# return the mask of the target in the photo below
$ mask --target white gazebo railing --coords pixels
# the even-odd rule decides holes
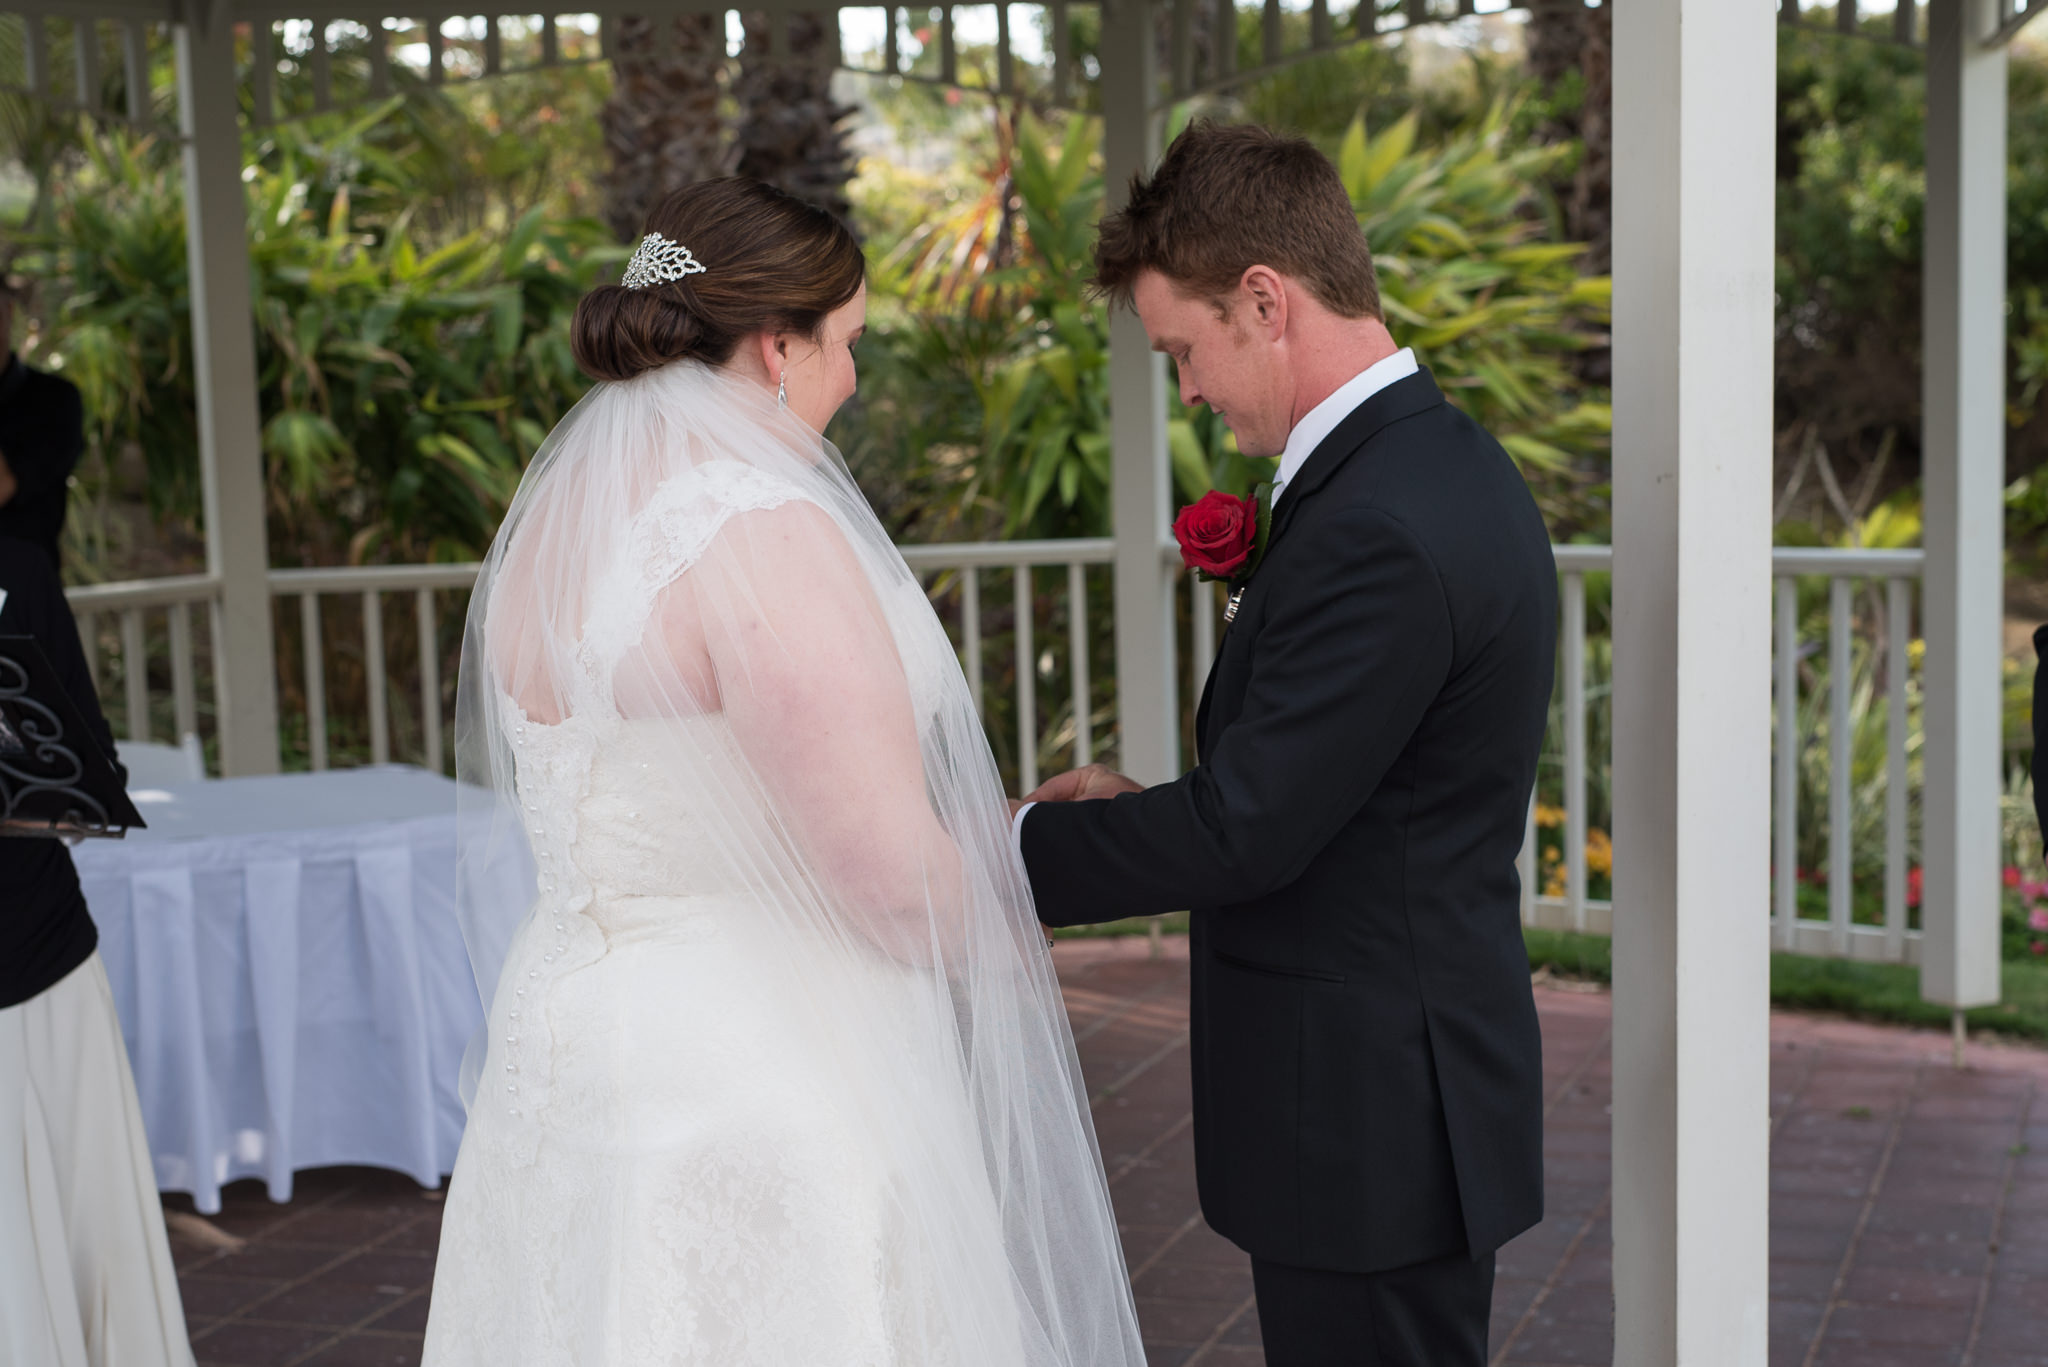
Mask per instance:
[[[1774,646],[1775,716],[1773,942],[1781,948],[1817,956],[1917,963],[1920,931],[1909,924],[1911,778],[1908,751],[1909,643],[1923,552],[1780,548],[1772,554],[1777,593]],[[1088,585],[1114,562],[1113,539],[905,545],[903,555],[943,608],[974,698],[990,712],[983,588],[989,576],[1007,590],[1011,727],[1019,792],[1037,786],[1044,761],[1086,765],[1103,750],[1092,699],[1099,672]],[[446,707],[441,649],[413,650],[411,671],[392,669],[385,634],[389,596],[410,596],[415,642],[440,642],[445,596],[467,594],[478,566],[462,564],[271,570],[270,589],[287,619],[297,616],[307,763],[315,771],[330,768],[327,602],[357,613],[368,762],[392,760],[392,697],[416,699],[419,743],[405,758],[437,770],[445,768]],[[1591,750],[1589,715],[1605,703],[1605,680],[1588,677],[1594,654],[1587,616],[1587,579],[1614,569],[1610,546],[1556,546],[1561,588],[1558,723],[1546,749],[1561,771],[1563,894],[1543,893],[1533,810],[1523,861],[1524,921],[1533,927],[1611,933],[1613,901],[1590,896],[1591,774],[1613,757]],[[117,689],[119,729],[125,739],[156,740],[148,660],[152,643],[166,652],[172,740],[197,730],[200,665],[192,621],[211,619],[219,594],[211,577],[195,576],[70,590],[95,671]],[[1855,921],[1853,724],[1858,589],[1881,593],[1878,630],[1865,647],[1881,662],[1885,733],[1882,922]],[[1826,782],[1812,792],[1801,781],[1800,665],[1810,647],[1825,647]],[[1188,647],[1179,668],[1190,698],[1198,696],[1218,641],[1215,587],[1183,576],[1189,595]],[[1824,803],[1826,918],[1803,916],[1799,908],[1798,832],[1801,814]],[[1799,588],[1815,580],[1825,584],[1829,623],[1823,640],[1810,643],[1800,632]],[[1041,703],[1040,684],[1064,674],[1068,698],[1056,732]],[[1038,630],[1064,615],[1064,640]]]
[[[1773,552],[1774,610],[1773,857],[1771,923],[1775,947],[1815,956],[1917,964],[1921,931],[1908,923],[1913,783],[1908,752],[1910,656],[1915,591],[1924,567],[1924,551],[1779,548]],[[1612,933],[1613,902],[1589,896],[1590,762],[1612,758],[1589,753],[1589,714],[1605,702],[1588,679],[1587,575],[1612,573],[1614,552],[1606,546],[1555,547],[1561,582],[1560,658],[1557,684],[1560,724],[1549,742],[1562,770],[1564,894],[1546,895],[1536,852],[1535,810],[1524,858],[1524,921],[1539,928]],[[1855,921],[1854,775],[1857,612],[1858,588],[1882,593],[1880,628],[1866,646],[1881,660],[1884,712],[1882,922],[1870,924]],[[1811,647],[1825,647],[1827,666],[1821,677],[1827,756],[1826,781],[1812,792],[1801,781],[1801,758],[1808,748],[1801,717],[1800,665]],[[1813,871],[1828,900],[1824,919],[1802,914],[1798,894],[1803,875],[1798,856],[1800,817],[1815,803],[1823,804],[1828,843],[1824,874]],[[1811,642],[1801,634],[1799,587],[1816,580],[1825,585],[1829,619],[1824,637]]]

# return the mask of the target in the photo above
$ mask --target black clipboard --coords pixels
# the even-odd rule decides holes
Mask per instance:
[[[117,767],[101,747],[36,640],[30,636],[0,635],[0,836],[62,837],[69,836],[122,837],[128,829],[146,826],[126,792]]]

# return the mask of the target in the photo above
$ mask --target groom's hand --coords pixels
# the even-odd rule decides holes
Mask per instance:
[[[1050,779],[1026,797],[1026,802],[1059,802],[1104,799],[1127,793],[1143,791],[1143,785],[1100,764],[1091,765],[1067,772]]]

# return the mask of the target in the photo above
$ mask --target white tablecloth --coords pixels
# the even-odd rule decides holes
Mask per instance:
[[[73,850],[123,1024],[160,1188],[190,1193],[201,1212],[218,1211],[220,1185],[244,1176],[263,1176],[274,1199],[289,1200],[295,1169],[360,1163],[401,1171],[430,1187],[451,1170],[465,1119],[456,1085],[465,1046],[483,1015],[454,911],[456,783],[415,767],[383,766],[323,773],[221,780],[135,794],[148,828],[119,841],[85,841]],[[509,900],[529,901],[534,883],[521,854],[493,873]]]

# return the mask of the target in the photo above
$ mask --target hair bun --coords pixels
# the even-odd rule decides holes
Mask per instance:
[[[765,331],[817,334],[827,315],[856,296],[865,275],[865,259],[851,231],[836,217],[757,180],[730,176],[686,186],[665,197],[650,214],[645,228],[688,250],[704,268],[681,279],[629,289],[619,284],[598,285],[578,302],[571,328],[571,348],[578,367],[595,380],[624,381],[672,362],[693,359],[717,366],[730,360],[745,336]]]
[[[705,331],[684,300],[676,298],[668,287],[633,289],[614,284],[594,288],[579,301],[572,321],[571,346],[576,365],[595,380],[624,381],[671,362],[686,359],[699,359]]]

